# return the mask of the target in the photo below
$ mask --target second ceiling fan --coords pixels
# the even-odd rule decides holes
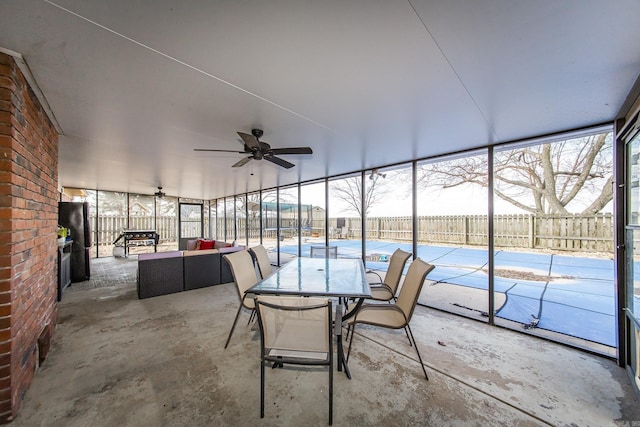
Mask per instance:
[[[262,129],[252,129],[251,134],[240,132],[238,134],[244,143],[244,151],[227,150],[217,149],[203,149],[197,148],[193,151],[226,152],[244,154],[249,154],[249,156],[244,158],[232,165],[232,167],[240,167],[252,160],[260,160],[264,159],[287,169],[294,167],[295,165],[277,156],[277,155],[300,154],[312,154],[313,152],[310,147],[273,148],[268,144],[259,140],[263,133]]]

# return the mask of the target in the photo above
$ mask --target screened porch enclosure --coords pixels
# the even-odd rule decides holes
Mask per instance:
[[[436,266],[420,297],[421,304],[491,323],[583,347],[611,356],[615,355],[617,338],[615,272],[613,260],[614,224],[611,201],[604,190],[612,173],[612,146],[610,129],[597,128],[589,132],[556,136],[493,150],[484,149],[449,157],[427,159],[289,186],[230,196],[202,202],[202,220],[196,218],[194,224],[202,227],[202,236],[249,246],[264,245],[273,264],[283,264],[295,256],[309,257],[312,245],[335,246],[339,258],[362,258],[368,268],[384,276],[391,253],[398,247]],[[135,195],[94,191],[88,198],[95,206],[96,256],[111,256],[112,243],[122,227],[157,228],[160,238],[159,250],[176,250],[179,227],[178,206],[195,200],[157,199]],[[533,184],[546,173],[556,173],[556,201],[542,198],[516,185],[528,176]],[[575,177],[561,171],[589,166],[592,178],[587,184],[574,182]],[[595,149],[591,165],[585,165],[584,147]],[[552,162],[537,162],[546,155]],[[602,202],[598,209],[590,209],[598,201]],[[490,181],[494,183],[492,193],[487,185]]]

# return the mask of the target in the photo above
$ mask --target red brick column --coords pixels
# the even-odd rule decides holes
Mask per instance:
[[[41,335],[52,334],[57,315],[57,242],[56,238],[58,189],[58,135],[12,57],[0,52],[0,423],[5,423],[13,419],[33,378],[38,361],[38,339]]]

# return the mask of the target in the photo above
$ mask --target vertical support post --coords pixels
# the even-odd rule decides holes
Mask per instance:
[[[276,189],[276,238],[277,260],[277,265],[279,266],[281,265],[280,258],[280,236],[281,230],[280,223],[281,219],[280,212],[280,189],[279,185]]]
[[[623,119],[619,119],[614,123],[613,138],[614,196],[614,231],[614,244],[616,249],[614,253],[615,267],[615,281],[617,285],[616,300],[616,316],[618,333],[617,337],[618,363],[620,367],[624,367],[630,359],[631,336],[627,333],[626,323],[626,316],[624,309],[627,303],[627,282],[625,236],[627,207],[627,170],[626,141],[618,135],[625,123]]]
[[[99,256],[99,249],[100,243],[102,239],[100,239],[100,234],[102,229],[101,225],[104,226],[99,219],[100,218],[99,213],[99,202],[98,204],[99,197],[99,193],[97,189],[95,190],[96,198],[95,208],[96,226],[96,230],[92,230],[95,234],[94,242],[96,250],[95,254],[97,259]]]
[[[417,162],[413,160],[412,165],[412,226],[413,230],[412,235],[412,245],[413,257],[414,261],[417,257],[418,247],[418,232],[417,199]]]
[[[260,245],[263,245],[263,217],[262,212],[263,214],[262,207],[262,199],[263,201],[262,194],[262,190],[259,190],[259,229],[259,237]]]
[[[488,179],[487,178],[488,186],[488,261],[488,294],[489,299],[488,304],[488,322],[491,326],[495,324],[494,271],[495,270],[494,255],[495,251],[494,246],[494,176],[494,150],[493,146],[489,146],[487,151]]]
[[[361,257],[366,268],[365,253],[366,255],[366,223],[365,200],[365,172],[363,169],[360,176],[361,178],[360,182],[361,192],[361,198],[360,202],[361,210],[360,208],[361,214]]]
[[[325,233],[325,246],[329,246],[329,182],[328,178],[325,178]]]
[[[237,208],[236,210],[237,204],[237,195],[234,195],[233,201],[234,205],[233,214],[233,241],[237,241],[238,232],[237,225],[237,220],[238,222],[237,215]],[[202,214],[202,209],[201,211],[201,216]]]
[[[302,242],[302,215],[301,192],[301,186],[299,182],[297,184],[297,189],[298,211],[298,219],[297,223],[298,235],[298,257],[302,256],[301,250]]]
[[[249,201],[249,194],[245,192],[245,244],[247,248],[249,245],[249,207],[248,209]],[[211,211],[211,207],[209,211],[210,213]],[[209,222],[210,222],[211,225],[211,219]]]

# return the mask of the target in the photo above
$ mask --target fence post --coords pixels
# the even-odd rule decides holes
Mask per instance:
[[[463,244],[468,244],[469,240],[469,234],[468,236],[469,230],[469,216],[464,214],[463,219]]]
[[[535,247],[535,216],[531,214],[528,214],[529,219],[528,223],[529,227],[528,235],[529,245],[530,249]]]

